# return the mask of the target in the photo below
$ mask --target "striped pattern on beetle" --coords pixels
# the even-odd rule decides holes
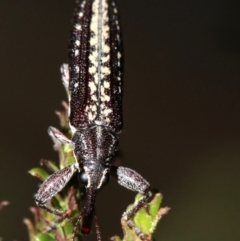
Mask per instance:
[[[133,170],[126,167],[112,165],[112,160],[118,145],[118,135],[122,129],[122,87],[123,67],[121,34],[118,19],[116,6],[114,0],[83,0],[78,6],[74,15],[74,25],[69,44],[69,64],[62,64],[61,71],[63,84],[69,93],[69,125],[72,132],[72,139],[70,140],[54,127],[50,127],[48,131],[56,146],[66,143],[71,144],[76,161],[70,165],[55,173],[48,177],[41,186],[35,196],[35,201],[38,206],[45,209],[50,212],[62,216],[64,212],[47,205],[47,201],[49,200],[64,188],[75,172],[78,172],[80,181],[85,185],[86,191],[86,198],[84,206],[75,225],[73,236],[73,241],[79,223],[81,222],[81,231],[84,235],[90,233],[93,216],[97,220],[95,203],[97,190],[101,188],[103,184],[107,183],[110,175],[117,179],[118,183],[126,188],[144,194],[123,216],[130,228],[133,228],[138,236],[144,240],[150,240],[147,235],[143,233],[133,225],[131,218],[147,201],[152,192],[149,184],[143,177]],[[96,220],[97,241],[102,241],[97,222]]]
[[[104,0],[95,0],[93,1],[83,1],[77,10],[74,17],[74,29],[72,32],[70,40],[69,61],[70,83],[69,82],[70,100],[70,111],[69,115],[70,125],[73,131],[77,128],[85,128],[98,123],[107,126],[118,134],[122,128],[122,78],[123,74],[122,67],[122,45],[120,33],[120,28],[117,15],[117,10],[114,1]]]

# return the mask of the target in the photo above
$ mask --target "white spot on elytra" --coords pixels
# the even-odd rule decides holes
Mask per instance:
[[[89,56],[89,59],[94,66],[98,66],[97,60],[98,52],[97,54],[98,42],[98,19],[99,17],[98,0],[94,0],[92,6],[92,15],[90,27],[90,31],[92,32],[91,37],[89,42],[91,47],[94,47],[94,51],[91,52]]]
[[[79,40],[75,40],[77,41],[75,42],[77,46],[80,46],[80,41]]]
[[[95,80],[94,80],[97,86],[98,82],[98,79],[96,77]]]
[[[93,79],[88,84],[90,92],[90,103],[85,110],[87,114],[90,121],[95,121],[97,114],[97,110],[99,107],[100,114],[100,118],[103,122],[108,123],[110,122],[110,117],[109,115],[113,110],[106,105],[111,99],[109,91],[110,86],[110,82],[106,78],[111,72],[111,67],[109,66],[110,56],[110,48],[109,44],[110,32],[108,5],[109,1],[105,0],[94,0],[92,6],[92,14],[91,18],[90,27],[91,36],[89,40],[90,48],[89,59],[90,65],[88,71],[91,75]],[[121,57],[121,52],[117,53],[117,58],[120,59]],[[117,13],[114,3],[110,3],[114,5],[114,13]],[[115,20],[115,24],[116,24],[118,28],[118,20]],[[76,40],[76,46],[80,46],[80,40],[77,44]],[[121,36],[117,35],[117,37],[119,41]]]
[[[105,93],[105,87],[103,86],[101,86],[101,101],[103,102],[107,101],[108,103],[110,100],[110,96],[109,95]],[[101,107],[104,108],[104,104],[102,104]]]
[[[83,1],[81,5],[81,8],[83,8],[86,2],[87,1]]]
[[[102,57],[102,62],[105,63],[109,61],[110,57],[110,55],[108,54],[104,54]]]
[[[110,100],[110,96],[106,95],[105,96],[104,100],[107,102],[111,101]]]
[[[107,32],[108,32],[110,28],[109,27],[108,22],[106,22],[104,31]]]
[[[103,76],[106,75],[110,74],[110,68],[106,66],[102,67],[102,74]]]
[[[79,67],[77,66],[76,65],[75,70],[78,74],[79,72]]]
[[[91,98],[92,100],[96,102],[97,100],[97,96],[96,95],[92,95]]]
[[[89,73],[91,74],[95,74],[96,72],[96,67],[94,65],[89,68]]]
[[[97,110],[97,106],[95,105],[93,105],[91,109],[93,110],[91,111],[96,111]]]
[[[93,36],[90,40],[90,45],[93,46],[97,45],[97,38],[93,38]]]
[[[108,53],[110,51],[110,47],[109,46],[105,44],[103,47],[103,51],[106,53]]]
[[[96,58],[97,57],[96,54],[91,54],[90,56],[89,54],[89,59],[92,64],[96,61],[97,61]],[[95,53],[95,52],[94,51],[94,53]]]
[[[110,87],[110,83],[108,81],[104,81],[103,85],[105,89],[106,88],[109,88]]]
[[[80,85],[79,84],[77,81],[74,85],[74,88],[76,88]]]
[[[78,48],[76,51],[75,49],[75,56],[78,56],[79,52]]]
[[[82,25],[78,24],[74,27],[78,30],[81,30],[81,26]]]
[[[96,85],[93,81],[90,81],[88,87],[89,85],[90,90],[90,93],[91,95],[97,90]]]
[[[101,95],[104,96],[105,95],[104,91],[105,93],[105,89],[102,85],[101,87]]]
[[[92,6],[92,15],[90,27],[91,35],[89,42],[93,50],[90,52],[89,59],[92,64],[88,71],[93,75],[94,81],[98,86],[100,80],[106,75],[111,73],[109,67],[103,66],[103,63],[109,61],[110,57],[110,48],[108,44],[106,44],[108,38],[109,40],[109,28],[110,30],[109,24],[108,9],[108,5],[106,0],[94,0]]]
[[[93,116],[92,112],[88,112],[88,117],[91,122],[94,118],[94,114]]]
[[[103,115],[107,115],[106,116],[110,114],[112,111],[111,109],[107,109],[107,108],[103,111]]]

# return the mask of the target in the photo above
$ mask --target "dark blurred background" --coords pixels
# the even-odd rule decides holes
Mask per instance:
[[[160,0],[118,0],[123,31],[125,54],[124,101],[124,129],[120,139],[120,149],[122,156],[122,164],[138,171],[156,188],[160,190],[164,196],[163,205],[172,207],[171,211],[160,223],[155,235],[157,241],[240,241],[240,174],[240,27],[240,0],[196,0],[192,1]],[[1,0],[0,5],[0,143],[0,200],[9,200],[12,204],[0,213],[0,235],[7,241],[17,240],[28,241],[27,231],[23,223],[23,217],[33,218],[28,208],[34,205],[33,195],[38,190],[39,180],[26,173],[29,169],[38,166],[40,158],[57,159],[57,154],[53,151],[51,139],[47,136],[47,128],[51,125],[59,127],[58,118],[54,115],[55,110],[61,109],[61,101],[67,98],[61,82],[59,68],[62,63],[67,61],[67,47],[72,15],[75,4],[73,0],[20,0]],[[113,181],[98,194],[97,206],[99,220],[105,241],[115,234],[121,235],[120,218],[127,205],[133,201],[135,194],[121,187]],[[95,233],[85,239],[91,241],[96,240]]]

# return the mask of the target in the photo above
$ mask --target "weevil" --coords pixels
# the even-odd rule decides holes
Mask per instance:
[[[68,64],[63,64],[61,68],[62,78],[63,84],[69,93],[69,126],[72,133],[71,140],[54,127],[50,127],[48,131],[50,135],[57,144],[67,143],[72,145],[74,156],[76,161],[72,164],[53,174],[43,182],[35,196],[35,201],[38,206],[54,214],[62,216],[64,212],[47,205],[47,201],[49,200],[64,188],[75,172],[78,172],[79,178],[86,188],[86,200],[76,225],[81,221],[81,232],[88,235],[91,229],[92,220],[96,213],[95,203],[97,190],[108,180],[110,175],[117,179],[118,183],[126,188],[143,194],[142,198],[129,210],[123,214],[123,217],[131,228],[135,228],[139,236],[144,240],[148,240],[143,233],[136,229],[132,223],[131,218],[147,201],[151,194],[150,184],[139,174],[135,171],[129,168],[121,166],[114,166],[112,161],[115,153],[118,147],[118,136],[121,132],[123,123],[122,118],[122,92],[123,70],[123,60],[121,32],[118,17],[118,11],[114,0],[84,0],[78,3],[73,19],[74,25],[71,34],[69,44]],[[97,239],[100,241],[100,230]]]

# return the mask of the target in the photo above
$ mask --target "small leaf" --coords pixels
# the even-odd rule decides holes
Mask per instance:
[[[72,151],[73,149],[71,144],[64,144],[63,146],[63,150],[66,154],[66,151],[68,153]]]
[[[53,162],[54,161],[48,160],[43,159],[40,161],[41,165],[46,165],[50,171],[54,172],[59,171],[59,170],[58,166]]]
[[[152,222],[152,226],[150,232],[153,233],[157,225],[157,224],[162,217],[163,215],[167,214],[170,209],[169,207],[163,207],[165,208],[160,208],[160,209],[157,214],[155,218]]]
[[[34,168],[28,171],[32,176],[36,176],[37,177],[41,180],[43,181],[46,180],[49,175],[44,169],[37,167],[38,168]]]
[[[137,239],[136,235],[133,230],[129,228],[129,227],[125,221],[122,222],[124,233],[125,234],[124,237],[123,241],[137,241]]]
[[[150,215],[148,214],[144,208],[141,208],[135,215],[133,219],[138,228],[144,233],[149,233],[149,231],[151,227],[151,223],[152,219]]]
[[[67,237],[71,237],[73,232],[74,227],[72,222],[69,220],[65,220],[62,226],[62,227],[64,230],[64,232]]]
[[[29,236],[29,240],[33,240],[33,236],[35,232],[33,224],[30,220],[25,218],[23,221],[23,222],[27,227]]]
[[[141,193],[138,193],[135,198],[135,202],[133,203],[137,203],[139,199],[143,196]]]
[[[66,206],[63,200],[62,201],[59,194],[58,196],[54,196],[51,200],[51,203],[53,207],[60,210],[65,208],[64,205]]]
[[[67,166],[75,162],[75,158],[73,156],[69,155],[66,157],[66,164]]]
[[[132,219],[133,224],[130,224],[130,226],[134,226],[135,225],[143,235],[146,235],[146,240],[148,240],[152,239],[152,235],[158,223],[162,216],[168,212],[169,208],[167,207],[159,209],[162,199],[162,195],[159,193],[154,192],[153,197],[152,199],[141,208],[137,212]],[[124,234],[122,241],[142,241],[140,237],[140,236],[137,235],[136,230],[133,229],[135,228],[130,228],[126,221],[122,218],[121,221]],[[142,196],[141,194],[137,194],[135,198],[134,204],[136,204]],[[115,236],[111,239],[114,241],[118,241],[117,238],[119,237]],[[127,211],[131,210],[132,205],[127,206]]]
[[[54,238],[48,234],[44,233],[40,234],[39,234],[35,237],[35,241],[55,241],[55,238]]]
[[[162,199],[162,195],[159,193],[155,194],[155,195],[153,199],[149,204],[149,205],[148,209],[149,213],[153,219],[154,219],[157,214],[160,207],[160,206]]]

